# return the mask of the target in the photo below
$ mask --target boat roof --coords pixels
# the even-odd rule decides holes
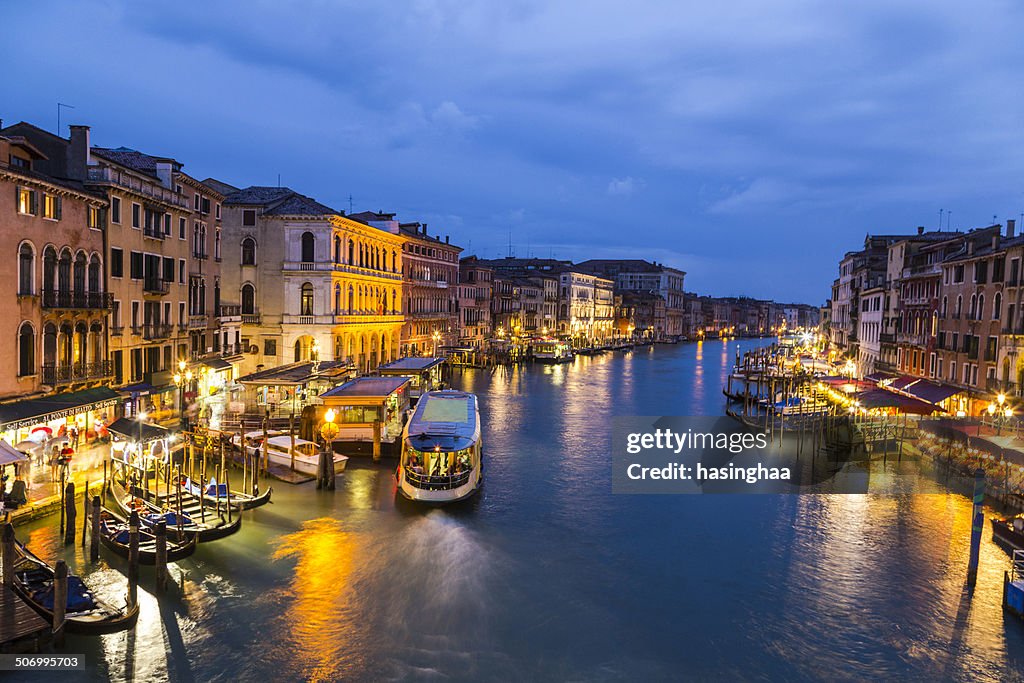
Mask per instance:
[[[405,357],[379,366],[380,373],[393,374],[406,371],[419,372],[429,370],[444,363],[446,359],[442,357]]]
[[[267,442],[271,444],[284,444],[290,446],[291,438],[289,435],[280,435],[268,437]],[[312,444],[316,445],[314,442],[296,437],[295,442],[296,446],[307,444]]]
[[[321,394],[321,398],[340,397],[386,397],[398,391],[411,381],[409,377],[358,377]]]
[[[426,392],[420,399],[409,423],[409,435],[442,435],[472,437],[478,426],[477,398],[474,394],[455,390]]]

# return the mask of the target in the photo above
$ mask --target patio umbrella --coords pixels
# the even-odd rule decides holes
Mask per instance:
[[[46,426],[40,426],[31,430],[30,438],[35,439],[50,438],[53,433],[52,429]]]
[[[15,464],[19,464],[27,461],[28,457],[9,444],[4,440],[0,440],[0,465]]]

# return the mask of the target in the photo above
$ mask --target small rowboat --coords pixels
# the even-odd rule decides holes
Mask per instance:
[[[199,543],[205,543],[223,538],[237,532],[241,525],[241,515],[236,512],[233,517],[211,512],[203,514],[197,503],[188,505],[181,514],[157,504],[150,499],[153,495],[133,486],[130,494],[120,482],[115,479],[110,482],[112,495],[125,516],[129,516],[134,509],[140,516],[140,527],[152,528],[160,521],[164,521],[169,535],[180,529],[184,533],[197,535]]]
[[[228,485],[223,483],[219,484],[212,477],[210,482],[202,491],[203,503],[208,507],[217,507],[218,503],[226,503],[229,499],[231,506],[241,510],[247,510],[262,506],[270,501],[273,488],[269,488],[258,496],[251,495],[232,490],[228,497]],[[186,476],[181,476],[181,488],[197,501],[200,497],[201,486]]]
[[[126,559],[129,557],[129,527],[128,522],[104,507],[100,512],[100,542],[116,554]],[[167,527],[167,562],[175,562],[191,556],[195,551],[198,541],[198,534],[193,532],[186,535],[186,540],[178,543],[175,527]],[[139,535],[139,564],[151,566],[156,565],[156,538],[151,529],[140,524]]]
[[[135,625],[139,612],[139,604],[117,609],[96,598],[79,576],[69,574],[67,578],[68,592],[65,616],[65,628],[68,632],[87,635],[99,635],[117,632],[131,628]],[[13,588],[31,608],[51,624],[53,620],[55,571],[52,567],[34,555],[21,542],[16,542],[14,567]]]

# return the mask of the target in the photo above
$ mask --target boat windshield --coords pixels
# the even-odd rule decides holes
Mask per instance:
[[[436,450],[420,451],[408,446],[403,454],[403,464],[411,473],[433,477],[449,477],[458,476],[469,472],[474,466],[473,448],[468,448],[457,451],[444,451]]]

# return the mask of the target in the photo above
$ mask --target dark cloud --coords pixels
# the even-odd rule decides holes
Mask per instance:
[[[178,157],[191,171],[241,184],[284,182],[335,206],[396,210],[489,257],[506,252],[510,230],[518,251],[572,258],[623,255],[656,258],[687,270],[692,290],[818,301],[827,296],[837,257],[873,231],[897,231],[937,223],[938,209],[954,210],[954,227],[969,227],[1024,211],[1022,146],[1019,27],[1022,10],[1011,4],[868,0],[856,4],[745,0],[725,4],[672,2],[424,0],[384,3],[347,1],[151,3],[45,1],[12,5],[4,14],[10,25],[47,26],[43,50],[38,31],[7,32],[8,65],[16,87],[0,116],[52,125],[57,100],[77,106],[64,119],[91,124],[98,144],[133,146]]]

